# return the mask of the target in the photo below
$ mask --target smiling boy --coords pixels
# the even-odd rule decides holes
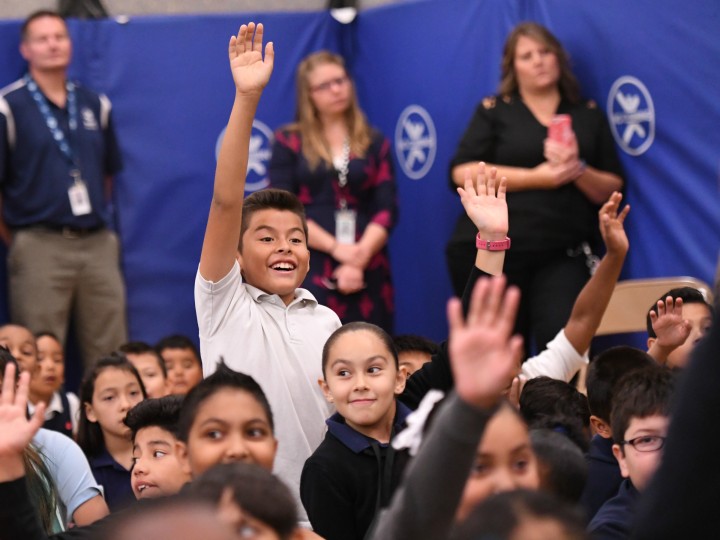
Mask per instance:
[[[218,157],[213,194],[195,287],[195,299],[204,372],[206,376],[214,372],[221,357],[233,369],[251,375],[264,390],[275,414],[277,438],[282,441],[275,462],[275,471],[289,486],[298,499],[300,475],[304,462],[321,442],[330,410],[316,384],[321,375],[320,360],[323,343],[341,323],[334,312],[318,303],[308,291],[298,288],[309,270],[309,255],[304,207],[293,194],[280,190],[261,190],[243,200],[252,122],[261,94],[270,77],[274,56],[272,43],[267,43],[264,60],[262,53],[263,26],[252,24],[242,26],[237,37],[231,39],[229,50],[231,69],[235,84],[235,99]]]

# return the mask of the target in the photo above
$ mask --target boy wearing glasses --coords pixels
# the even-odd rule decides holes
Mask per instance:
[[[608,500],[600,509],[590,523],[588,529],[593,539],[612,539],[629,538],[633,523],[634,513],[639,494],[646,488],[660,463],[668,428],[670,403],[674,385],[674,375],[665,368],[653,366],[628,373],[619,383],[614,393],[611,420],[613,439],[613,453],[618,462],[623,479],[616,496]]]

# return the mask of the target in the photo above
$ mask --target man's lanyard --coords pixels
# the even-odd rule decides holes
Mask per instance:
[[[74,168],[79,173],[79,165],[73,152],[70,144],[69,137],[78,129],[78,117],[75,85],[69,81],[66,82],[68,119],[70,133],[67,137],[60,127],[57,120],[50,110],[50,106],[46,98],[39,89],[36,82],[32,78],[30,74],[26,74],[24,79],[31,95],[44,119],[47,126],[54,140],[63,154],[68,158]]]

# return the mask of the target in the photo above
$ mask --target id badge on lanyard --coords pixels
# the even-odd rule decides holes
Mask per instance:
[[[335,211],[335,231],[336,241],[341,244],[352,244],[356,243],[356,219],[357,215],[355,210],[345,208]]]
[[[82,179],[79,170],[75,169],[70,173],[74,180],[72,185],[68,188],[68,194],[72,212],[74,216],[83,216],[91,213],[92,207],[86,184]]]

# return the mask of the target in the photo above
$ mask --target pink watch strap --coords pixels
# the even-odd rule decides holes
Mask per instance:
[[[481,249],[491,251],[501,251],[508,250],[511,245],[511,241],[509,237],[507,237],[503,240],[497,241],[490,241],[482,239],[479,233],[476,237],[476,245],[477,249]]]

